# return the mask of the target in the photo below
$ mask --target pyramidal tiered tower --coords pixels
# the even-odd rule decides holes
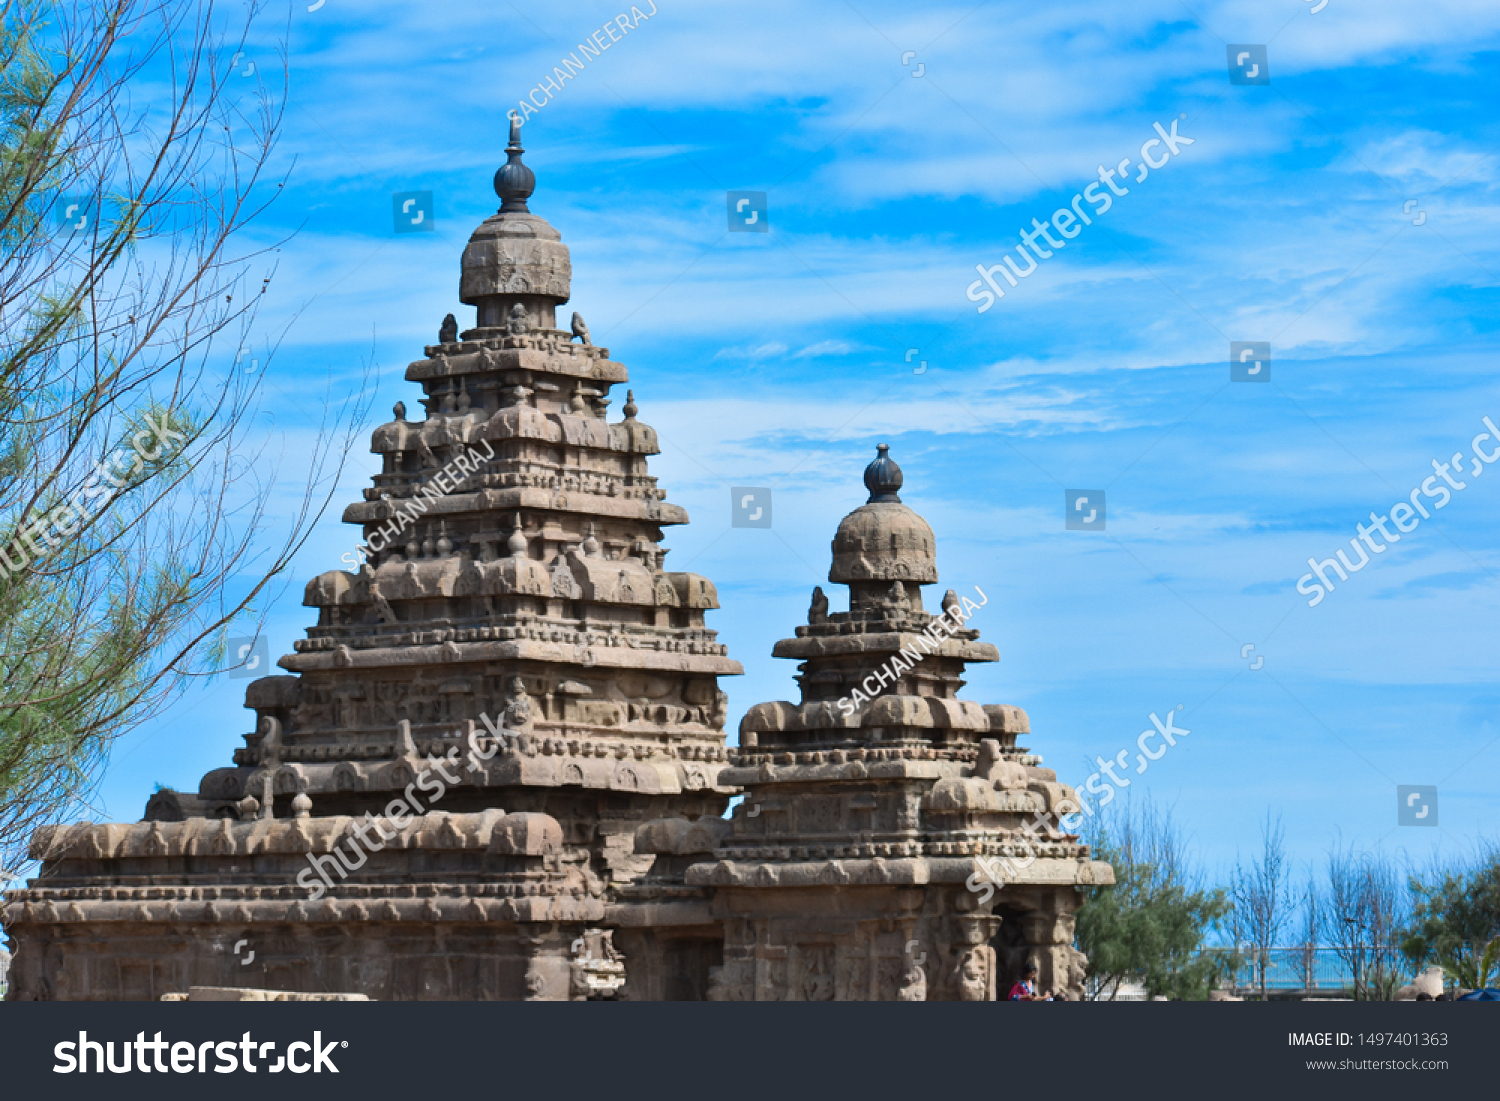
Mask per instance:
[[[923,611],[922,587],[937,582],[934,532],[899,496],[903,474],[883,444],[864,474],[869,500],[842,520],[834,539],[829,581],[849,586],[849,611],[832,613],[821,588],[814,591],[808,624],[774,646],[774,656],[800,659],[801,703],[762,703],[751,708],[741,723],[736,765],[720,779],[746,789],[728,834],[684,872],[684,883],[712,889],[713,914],[723,925],[723,957],[708,994],[723,1000],[995,1000],[1035,961],[1041,988],[1082,996],[1083,958],[1072,946],[1079,885],[1113,883],[1113,870],[1058,827],[1058,818],[1078,809],[1077,796],[1015,739],[1030,728],[1021,708],[958,700],[965,663],[998,661],[999,653],[964,624],[983,604],[947,591],[941,617]]]
[[[674,937],[672,910],[654,892],[637,907],[621,894],[656,858],[634,851],[637,827],[656,819],[717,823],[735,789],[721,785],[727,700],[716,677],[743,672],[705,626],[704,611],[718,606],[713,584],[696,574],[665,571],[662,528],[688,521],[646,471],[658,441],[627,392],[621,421],[607,421],[611,388],[628,379],[575,313],[570,332],[557,330],[555,310],[570,298],[570,255],[556,230],[526,207],[535,184],[513,123],[507,160],[494,177],[502,208],[476,230],[463,254],[460,299],[477,310],[477,326],[459,335],[453,316],[405,377],[421,386],[426,417],[410,421],[402,404],[372,438],[383,468],[344,519],[361,527],[368,557],[358,573],[325,572],[306,589],[319,621],[279,664],[292,674],[253,681],[246,698],[258,721],[231,766],[208,773],[196,794],[158,793],[140,824],[47,827],[32,842],[41,875],[8,898],[5,926],[16,948],[11,998],[152,998],[198,985],[351,992],[386,998],[563,998],[579,996],[578,944],[600,923],[639,930],[633,941],[693,990],[703,988],[718,942],[701,906],[683,912],[691,937]],[[250,967],[227,948],[242,939],[256,952]],[[618,973],[614,946],[597,952]]]

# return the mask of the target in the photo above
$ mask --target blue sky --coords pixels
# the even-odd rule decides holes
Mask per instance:
[[[983,589],[990,599],[974,622],[1004,659],[971,672],[966,697],[1028,709],[1034,749],[1074,785],[1173,706],[1191,733],[1131,785],[1172,807],[1211,870],[1255,848],[1265,813],[1281,814],[1297,861],[1320,860],[1335,837],[1417,860],[1463,851],[1492,826],[1500,779],[1500,696],[1495,669],[1500,469],[1487,469],[1436,514],[1311,609],[1296,580],[1418,485],[1500,414],[1496,119],[1500,9],[1480,3],[1367,0],[1127,4],[674,3],[664,0],[525,122],[526,160],[539,179],[531,207],[560,230],[573,255],[573,308],[630,371],[641,416],[663,440],[651,470],[694,522],[668,533],[669,567],[712,577],[724,606],[710,620],[747,674],[727,682],[732,726],[753,702],[794,696],[794,665],[768,655],[805,615],[839,518],[862,502],[861,469],[884,441],[907,473],[904,497],[937,531],[942,589]],[[459,255],[470,231],[497,206],[488,181],[503,157],[507,111],[623,8],[587,2],[531,5],[330,0],[311,14],[304,2],[250,43],[247,98],[285,40],[291,100],[277,162],[289,182],[251,237],[285,237],[254,340],[280,342],[268,376],[267,446],[296,466],[322,393],[374,368],[372,427],[418,393],[402,376],[449,310],[473,323],[456,298]],[[241,681],[223,677],[117,744],[97,813],[134,821],[155,782],[190,789],[250,731]],[[1030,229],[1127,156],[1130,192],[983,314],[964,290]],[[361,448],[288,584],[265,610],[273,658],[316,617],[299,603],[303,584],[351,550],[358,533],[337,521],[376,464]],[[1396,784],[1439,785],[1439,829],[1396,826]],[[731,528],[729,486],[772,487],[774,528]],[[1270,384],[1230,383],[1229,341],[1271,342]],[[726,190],[767,192],[769,233],[728,233]],[[432,190],[436,232],[394,234],[391,194]],[[1106,531],[1064,530],[1064,490],[1106,490]],[[1141,144],[1174,120],[1192,143],[1137,184]],[[1266,45],[1270,85],[1231,85],[1225,46]]]

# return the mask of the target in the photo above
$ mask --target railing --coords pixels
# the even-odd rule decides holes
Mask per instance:
[[[1333,992],[1351,988],[1355,980],[1349,964],[1339,955],[1340,950],[1332,947],[1275,947],[1268,950],[1265,985],[1268,990],[1317,990]],[[1242,964],[1233,977],[1233,986],[1243,990],[1260,987],[1257,949],[1241,947]]]
[[[1299,991],[1322,992],[1333,995],[1353,988],[1353,972],[1334,947],[1276,947],[1269,950],[1266,971],[1266,991]],[[1240,946],[1241,963],[1232,976],[1220,982],[1219,987],[1247,993],[1260,989],[1256,949]],[[1124,982],[1114,996],[1116,1001],[1144,1001],[1149,997],[1137,982]],[[1194,955],[1223,955],[1227,949],[1207,949]],[[1091,999],[1098,994],[1097,985],[1090,983],[1087,993]]]

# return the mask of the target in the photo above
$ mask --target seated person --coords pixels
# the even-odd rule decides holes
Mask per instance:
[[[1009,1001],[1052,1001],[1050,993],[1046,992],[1038,995],[1035,983],[1038,973],[1038,966],[1033,963],[1028,965],[1022,979],[1017,981],[1010,990]]]

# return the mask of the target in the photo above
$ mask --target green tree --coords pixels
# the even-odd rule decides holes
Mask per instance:
[[[6,0],[0,4],[0,570],[0,869],[14,871],[34,825],[82,813],[116,735],[160,711],[192,680],[220,668],[224,631],[288,564],[335,487],[338,448],[323,431],[310,452],[301,501],[277,517],[279,550],[259,550],[274,482],[244,438],[256,408],[260,374],[237,369],[231,348],[243,345],[269,279],[269,246],[241,247],[241,232],[282,186],[265,175],[281,120],[269,89],[229,84],[244,36],[225,32],[212,4],[161,0]]]
[[[1092,820],[1084,833],[1096,859],[1108,861],[1114,868],[1116,884],[1088,889],[1074,925],[1077,947],[1088,956],[1087,975],[1106,999],[1113,1000],[1123,982],[1132,980],[1142,982],[1148,994],[1202,1000],[1217,980],[1231,971],[1236,962],[1233,951],[1204,950],[1205,942],[1231,909],[1223,891],[1204,889],[1201,874],[1188,867],[1181,837],[1169,814],[1146,802],[1126,805]]]
[[[1500,935],[1500,848],[1489,848],[1467,867],[1446,871],[1434,870],[1423,879],[1413,876],[1410,886],[1416,900],[1410,924],[1401,943],[1402,952],[1415,968],[1438,963],[1458,985],[1474,988],[1493,976],[1481,965],[1487,949]]]

